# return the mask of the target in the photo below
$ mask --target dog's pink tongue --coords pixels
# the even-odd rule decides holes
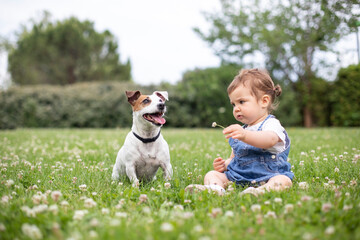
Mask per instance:
[[[152,118],[158,123],[162,125],[165,124],[166,121],[163,117],[152,115]]]

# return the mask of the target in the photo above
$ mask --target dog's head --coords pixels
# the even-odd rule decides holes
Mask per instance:
[[[168,100],[168,93],[165,91],[156,91],[151,95],[143,95],[138,91],[126,91],[126,95],[128,99],[128,101],[132,106],[133,111],[136,116],[144,120],[145,122],[153,124],[157,126],[161,126],[161,125],[165,124],[166,120],[164,119],[164,115],[166,111],[165,101]]]

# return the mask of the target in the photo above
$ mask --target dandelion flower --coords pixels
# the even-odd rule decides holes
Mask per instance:
[[[218,127],[225,129],[224,128],[223,126],[218,124],[215,122],[213,122],[212,125],[213,128]]]

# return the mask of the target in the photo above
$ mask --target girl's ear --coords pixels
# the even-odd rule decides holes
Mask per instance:
[[[263,95],[260,101],[261,101],[262,108],[263,107],[268,108],[269,104],[271,104],[271,99],[269,95],[265,94],[266,95]]]

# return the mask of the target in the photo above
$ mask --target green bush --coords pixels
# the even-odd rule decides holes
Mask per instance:
[[[131,126],[132,118],[131,108],[126,98],[125,93],[126,90],[140,90],[147,94],[153,91],[148,87],[141,87],[131,83],[123,83],[110,82],[106,83],[81,83],[63,87],[59,86],[49,86],[13,87],[6,91],[0,92],[0,129],[20,127],[60,127],[64,128],[77,127],[97,127],[101,128],[114,127],[126,127]]]
[[[331,119],[331,123],[336,126],[360,126],[360,90],[360,64],[358,65],[352,65],[346,68],[340,69],[338,75],[337,79],[333,85],[333,93],[331,99],[332,108]]]

